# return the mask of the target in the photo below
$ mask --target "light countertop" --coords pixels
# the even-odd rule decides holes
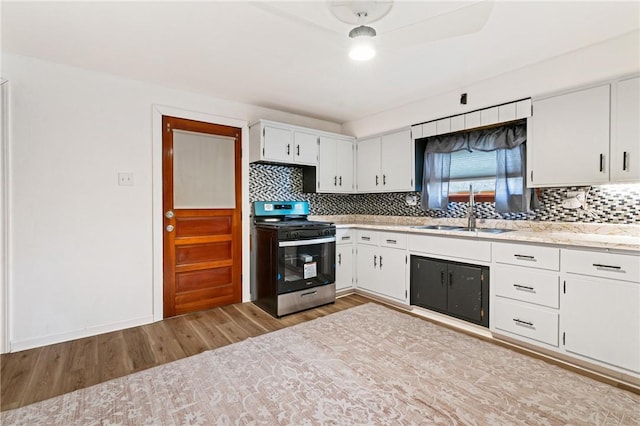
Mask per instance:
[[[462,238],[484,239],[496,241],[543,243],[552,245],[604,249],[618,251],[628,251],[640,253],[640,225],[597,224],[585,223],[551,222],[518,221],[477,219],[477,228],[496,228],[509,229],[513,231],[496,234],[482,232],[447,230],[418,229],[413,226],[436,225],[467,226],[466,219],[436,219],[420,217],[351,215],[343,216],[313,216],[313,220],[322,220],[334,222],[338,228],[350,227],[391,232],[406,232],[439,236],[452,236]]]

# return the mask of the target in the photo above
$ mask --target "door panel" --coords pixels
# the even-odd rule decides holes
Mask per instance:
[[[427,259],[415,259],[416,266],[414,270],[417,272],[417,276],[413,282],[417,286],[416,299],[421,303],[415,303],[420,306],[434,309],[440,311],[446,311],[447,307],[447,294],[446,279],[447,267],[446,263],[436,261]]]
[[[163,299],[165,317],[237,302],[241,302],[241,165],[240,161],[241,129],[213,124],[163,116],[163,205],[165,214],[164,223],[164,285]]]
[[[450,264],[448,268],[449,273],[448,310],[451,313],[479,323],[482,319],[482,281],[481,276],[482,272],[481,268],[468,266]]]
[[[231,217],[227,216],[226,217],[220,216],[218,217],[182,217],[176,218],[175,232],[177,237],[186,237],[205,236],[213,234],[224,235],[231,234],[232,228],[232,222]]]

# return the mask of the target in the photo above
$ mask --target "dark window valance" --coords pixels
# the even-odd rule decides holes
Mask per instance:
[[[520,145],[526,141],[526,124],[522,123],[517,123],[493,128],[435,136],[427,138],[425,152],[438,153],[450,153],[463,150],[474,151],[493,151],[497,149],[511,149]]]

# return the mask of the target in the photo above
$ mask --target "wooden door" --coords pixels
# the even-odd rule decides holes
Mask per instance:
[[[171,117],[163,116],[163,206],[164,222],[163,245],[163,297],[164,317],[240,302],[241,298],[241,143],[241,129],[232,127]]]

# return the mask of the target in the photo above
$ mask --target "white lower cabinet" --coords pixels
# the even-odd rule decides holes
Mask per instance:
[[[406,235],[397,233],[376,232],[366,231],[358,231],[358,239],[356,263],[357,288],[367,291],[398,301],[406,303],[407,299],[406,274],[407,266]]]
[[[560,328],[564,350],[569,353],[635,372],[640,374],[640,284],[637,273],[639,261],[637,256],[566,249],[562,251],[563,267],[565,271],[561,296],[561,319]]]
[[[570,356],[576,359],[614,369],[636,376],[640,373],[640,260],[637,254],[618,254],[595,250],[563,249],[550,246],[492,242],[494,262],[491,271],[492,296],[490,309],[491,329],[494,333],[503,335]]]
[[[640,373],[640,284],[624,282],[607,279],[599,279],[583,277],[567,277],[562,298],[562,317],[561,326],[563,344],[565,351]]]
[[[354,283],[354,239],[355,230],[351,229],[338,229],[336,233],[336,259],[335,263],[336,267],[335,275],[336,291],[346,290],[352,288]]]
[[[513,337],[530,339],[532,344],[541,343],[557,349],[559,342],[558,326],[559,322],[559,293],[560,277],[559,272],[560,252],[558,248],[534,245],[510,243],[495,243],[491,244],[494,263],[491,270],[492,303],[490,308],[492,329],[501,333],[506,332]]]

